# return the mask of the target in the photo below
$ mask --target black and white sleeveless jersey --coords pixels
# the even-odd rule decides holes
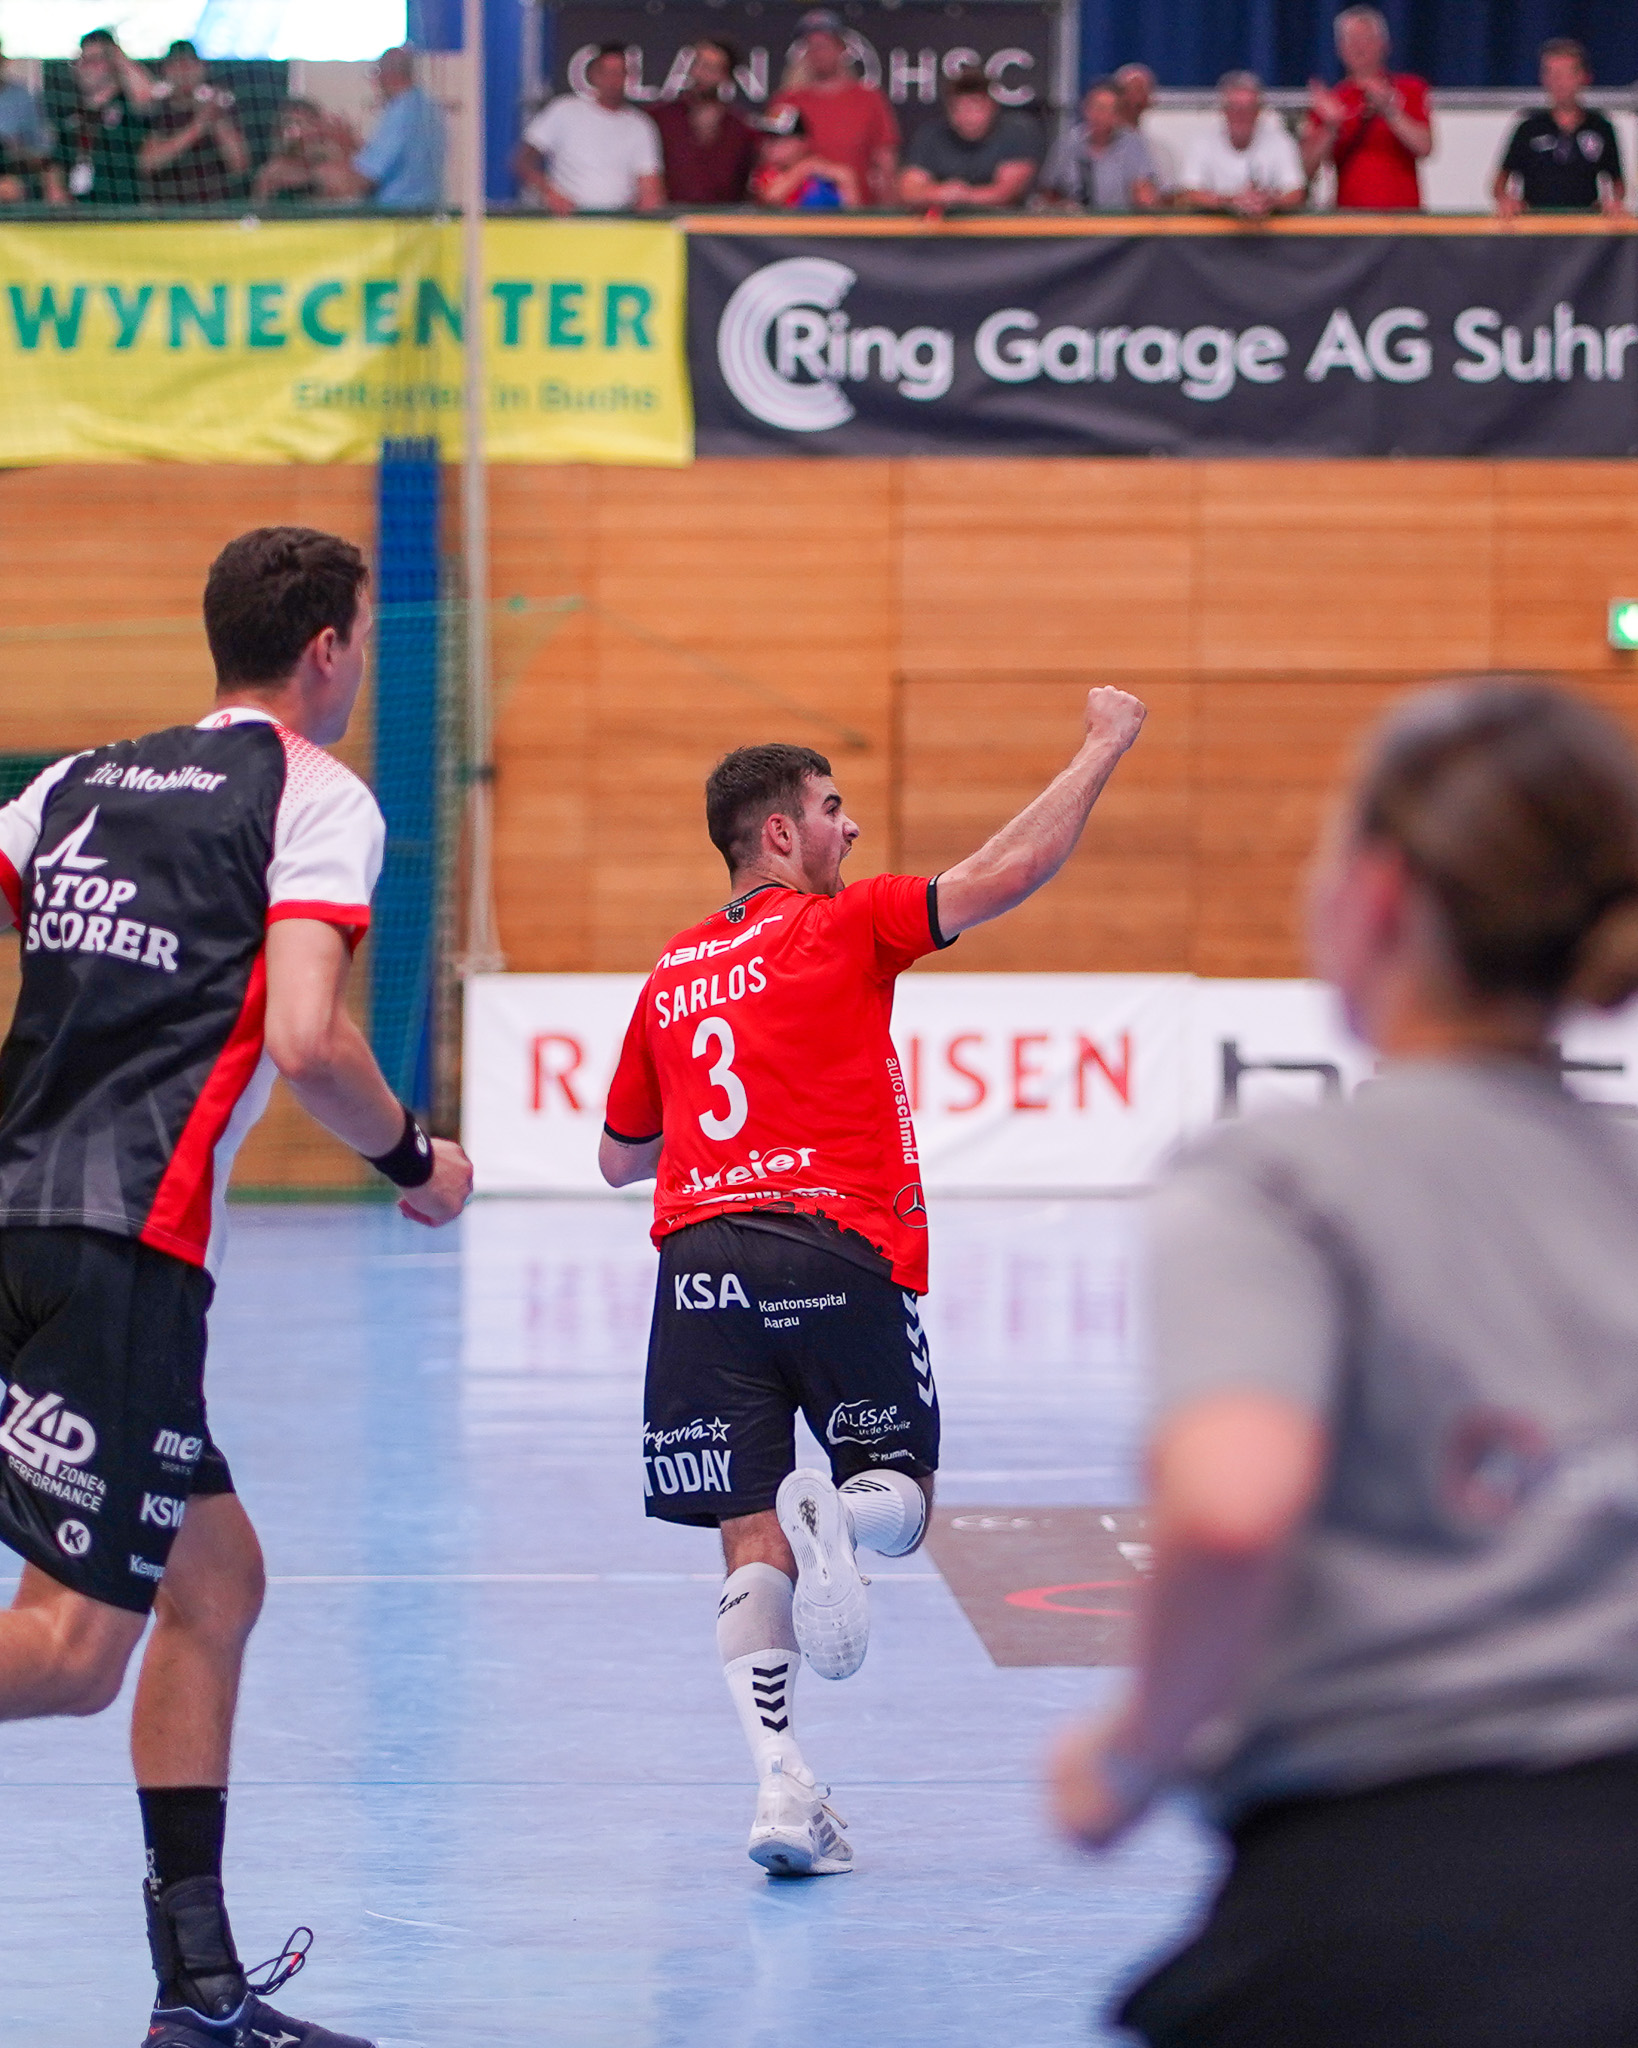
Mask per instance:
[[[371,792],[341,763],[260,711],[232,707],[200,722],[97,748],[56,763],[0,812],[0,888],[22,935],[22,983],[14,1022],[0,1054],[0,1226],[82,1225],[129,1237],[215,1272],[222,1245],[225,1189],[237,1145],[265,1107],[275,1075],[263,1048],[266,928],[278,918],[313,918],[362,937],[383,852],[384,826]]]

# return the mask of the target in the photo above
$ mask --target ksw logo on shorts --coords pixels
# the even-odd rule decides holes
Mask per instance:
[[[834,1409],[826,1425],[826,1441],[835,1447],[848,1442],[867,1447],[909,1430],[910,1420],[901,1417],[897,1404],[884,1405],[865,1400],[856,1400],[840,1404]]]
[[[183,1499],[145,1492],[138,1520],[162,1528],[177,1529],[181,1527],[186,1505]]]

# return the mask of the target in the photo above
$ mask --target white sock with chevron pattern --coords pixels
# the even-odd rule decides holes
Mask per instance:
[[[759,1562],[742,1566],[725,1581],[718,1614],[717,1635],[726,1680],[760,1779],[778,1756],[787,1771],[805,1764],[793,1731],[793,1693],[802,1660],[791,1622],[793,1586],[791,1580],[775,1566]]]
[[[849,1513],[857,1543],[884,1556],[897,1557],[914,1550],[924,1531],[928,1502],[922,1487],[911,1477],[886,1467],[851,1476],[838,1490]]]

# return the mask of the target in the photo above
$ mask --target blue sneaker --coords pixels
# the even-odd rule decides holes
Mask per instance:
[[[191,1878],[161,1891],[145,1886],[149,1939],[160,1990],[143,2048],[376,2048],[371,2042],[279,2013],[266,2000],[302,1970],[312,1939],[311,1929],[298,1928],[277,1957],[261,1967],[257,1978],[248,1977],[238,1959],[218,1879]]]

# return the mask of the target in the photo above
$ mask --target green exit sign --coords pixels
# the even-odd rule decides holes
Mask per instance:
[[[1608,640],[1611,647],[1620,650],[1638,650],[1638,600],[1615,600],[1610,603],[1608,618]]]

